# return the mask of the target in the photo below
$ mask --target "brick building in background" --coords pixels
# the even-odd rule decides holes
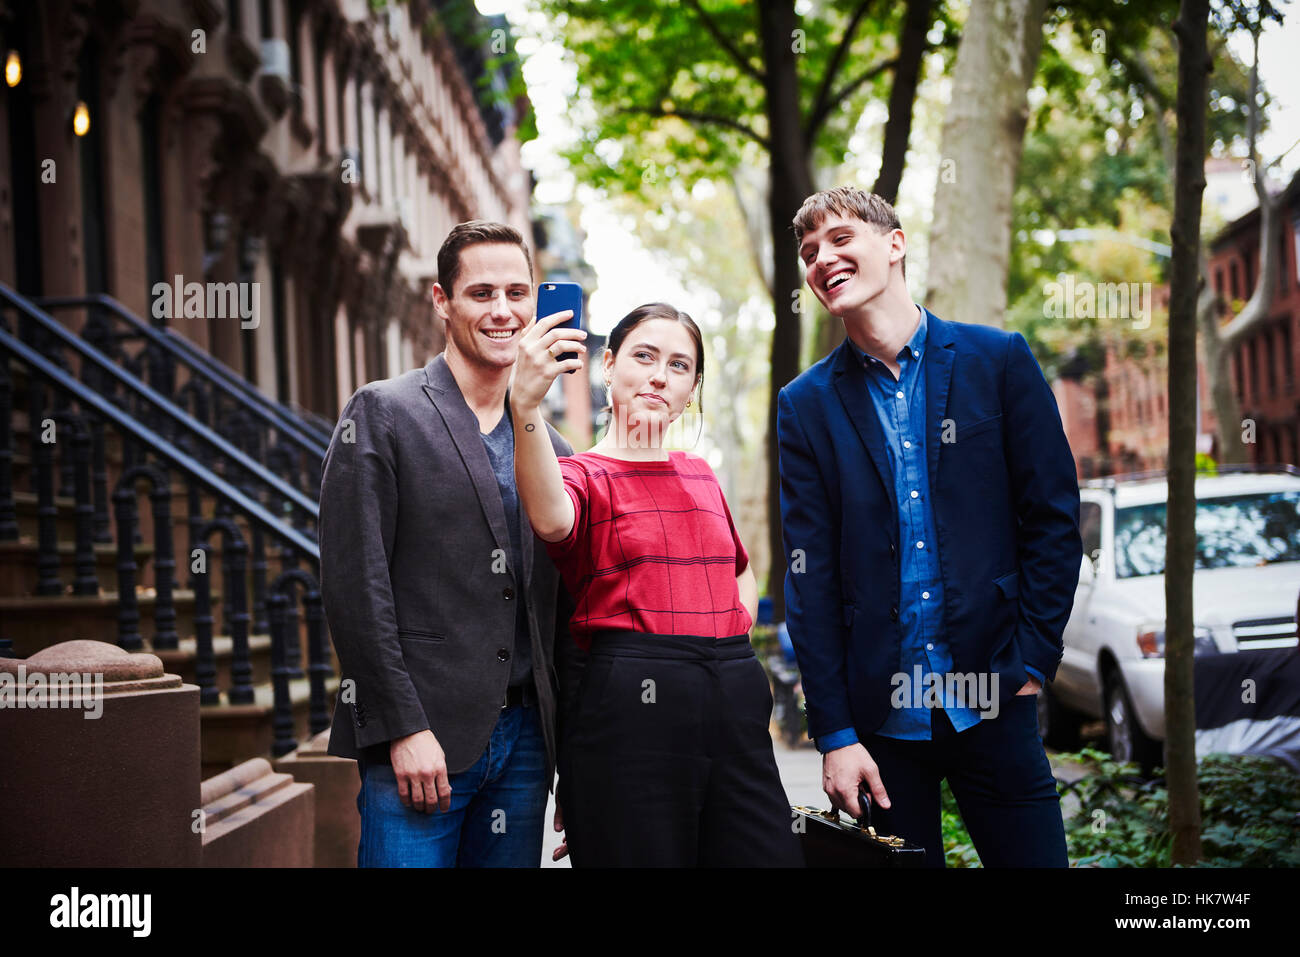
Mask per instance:
[[[106,291],[142,318],[171,326],[269,395],[330,420],[357,386],[422,364],[443,347],[442,327],[429,302],[437,249],[454,223],[476,217],[508,221],[529,238],[529,180],[519,161],[515,111],[477,92],[495,78],[482,55],[421,27],[441,3],[415,0],[374,12],[367,0],[139,0],[96,2],[0,0],[0,37],[10,70],[0,93],[0,281],[29,296],[72,296]],[[259,282],[259,325],[246,331],[236,321],[192,318],[151,319],[154,284],[182,282]],[[73,131],[77,112],[90,122],[81,136]]]
[[[1138,348],[1113,342],[1107,345],[1100,383],[1081,362],[1065,364],[1053,387],[1081,478],[1167,467],[1168,444],[1167,403],[1167,353],[1153,344]],[[1277,285],[1267,319],[1256,326],[1235,349],[1229,366],[1242,417],[1255,423],[1255,443],[1247,445],[1248,461],[1260,464],[1300,463],[1300,397],[1295,372],[1300,366],[1300,262],[1300,177],[1295,177],[1280,198],[1276,239],[1279,255]],[[1259,275],[1259,214],[1257,206],[1229,223],[1208,246],[1210,281],[1218,298],[1220,323],[1225,325],[1245,304]],[[1198,382],[1198,450],[1220,459],[1215,436],[1216,420],[1203,361]],[[1163,286],[1153,290],[1153,308],[1167,312],[1169,291]],[[1108,436],[1104,451],[1099,436]]]

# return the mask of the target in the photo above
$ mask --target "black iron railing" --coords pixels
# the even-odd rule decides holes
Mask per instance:
[[[212,533],[221,534],[223,625],[231,637],[230,686],[225,698],[232,703],[253,702],[250,632],[270,635],[279,678],[302,676],[297,604],[290,601],[294,583],[300,584],[308,638],[312,733],[329,726],[324,684],[331,673],[316,582],[320,553],[314,537],[318,502],[249,454],[266,449],[230,441],[132,372],[159,360],[137,355],[129,363],[113,359],[59,324],[31,302],[0,283],[0,540],[19,539],[17,492],[35,493],[37,526],[37,594],[62,595],[69,590],[60,578],[58,493],[71,492],[75,533],[72,595],[99,595],[94,546],[114,540],[108,514],[107,433],[116,435],[121,461],[111,497],[116,525],[117,641],[128,650],[142,647],[135,547],[139,532],[138,497],[143,486],[150,498],[153,530],[153,649],[177,648],[176,564],[172,538],[174,480],[184,487],[190,555],[207,559]],[[188,583],[195,593],[196,678],[204,705],[221,702],[212,638],[211,576],[191,560]],[[275,722],[292,727],[292,710],[286,680],[273,682]],[[22,464],[14,410],[27,410],[27,458]],[[277,546],[282,575],[268,587],[267,545]],[[271,448],[301,454],[303,450],[278,433]],[[266,418],[244,407],[234,421],[266,423]],[[16,489],[15,473],[25,463],[29,489]],[[232,393],[218,387],[206,392],[230,403]],[[279,728],[277,749],[286,747],[284,727]],[[169,376],[153,368],[155,380],[164,385]],[[274,623],[267,613],[268,598],[275,603]],[[213,513],[202,514],[206,497]]]
[[[253,455],[267,457],[267,464],[289,484],[318,493],[321,464],[331,436],[266,396],[227,367],[172,330],[160,330],[138,318],[114,298],[104,295],[73,297],[45,297],[32,302],[46,311],[84,311],[86,318],[79,331],[83,339],[164,396],[191,412],[194,417]],[[166,423],[149,422],[167,438],[173,438]]]

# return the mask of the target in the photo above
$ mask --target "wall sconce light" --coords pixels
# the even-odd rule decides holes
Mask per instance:
[[[73,131],[79,137],[86,135],[90,127],[90,116],[88,107],[84,101],[78,101],[73,114]]]
[[[21,82],[22,76],[22,64],[18,52],[11,50],[8,54],[5,64],[5,78],[7,85],[11,88],[15,87]]]

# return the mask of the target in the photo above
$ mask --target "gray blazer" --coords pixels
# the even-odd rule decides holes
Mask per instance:
[[[522,569],[509,568],[510,540],[501,496],[478,426],[442,354],[422,368],[359,388],[344,409],[325,458],[320,497],[319,536],[324,607],[344,681],[336,704],[328,753],[355,759],[363,748],[426,729],[432,730],[444,751],[449,774],[465,770],[484,752],[501,709],[511,669],[517,602],[525,601],[532,642],[533,679],[547,747],[549,776],[555,764],[556,677],[553,652],[558,618],[567,637],[567,608],[557,608],[558,573],[534,535],[520,502]],[[569,443],[547,425],[556,455],[573,454]]]

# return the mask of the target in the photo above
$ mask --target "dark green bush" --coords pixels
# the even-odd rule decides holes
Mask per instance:
[[[1264,757],[1214,754],[1199,762],[1199,781],[1202,811],[1203,858],[1198,867],[1300,867],[1300,778],[1279,762]],[[1129,867],[1170,867],[1171,835],[1168,824],[1168,796],[1163,777],[1144,779],[1133,765],[1117,765],[1105,753],[1086,747],[1082,752],[1055,756],[1084,765],[1090,773],[1071,784],[1060,786],[1068,851],[1072,866]],[[942,828],[947,866],[951,867],[981,866],[946,781],[942,788]]]
[[[1260,756],[1214,754],[1199,762],[1199,787],[1201,800],[1203,858],[1198,867],[1271,867],[1300,866],[1300,778],[1279,762]],[[1169,867],[1172,836],[1168,824],[1168,795],[1163,776],[1144,780],[1132,765],[1118,765],[1102,752],[1086,749],[1076,755],[1059,755],[1086,764],[1092,773],[1061,789],[1066,811],[1075,810],[1065,821],[1069,856],[1074,866],[1130,867]]]

